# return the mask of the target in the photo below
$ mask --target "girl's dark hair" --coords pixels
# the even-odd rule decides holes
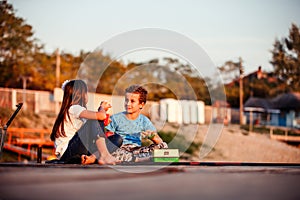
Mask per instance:
[[[147,92],[148,94],[147,90],[142,87],[143,86],[137,85],[133,85],[129,86],[129,87],[125,89],[125,93],[129,93],[140,94],[139,103],[143,103],[146,104],[147,96]]]
[[[66,135],[64,129],[64,123],[68,116],[69,121],[70,119],[69,112],[69,108],[73,105],[80,105],[84,107],[86,107],[86,100],[87,86],[84,81],[80,80],[71,80],[66,84],[64,88],[64,92],[62,104],[58,115],[55,121],[50,137],[52,141],[59,137],[66,137]]]

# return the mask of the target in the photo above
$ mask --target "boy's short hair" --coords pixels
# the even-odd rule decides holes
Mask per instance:
[[[146,89],[139,85],[133,85],[129,86],[129,87],[125,89],[125,93],[129,93],[140,94],[139,103],[143,103],[145,104],[147,99],[147,95],[148,93]]]

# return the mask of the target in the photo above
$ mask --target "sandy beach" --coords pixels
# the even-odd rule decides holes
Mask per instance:
[[[216,142],[212,149],[206,156],[201,158],[201,157],[198,151],[191,157],[188,158],[193,161],[217,161],[240,162],[267,162],[290,163],[300,163],[300,150],[299,146],[293,146],[283,142],[271,139],[269,134],[263,134],[259,133],[251,132],[250,133],[240,129],[239,125],[231,125],[227,126],[223,126]],[[204,140],[207,135],[209,125],[189,125],[187,126],[181,127],[184,131],[185,136],[188,140],[205,144]],[[163,131],[175,131],[178,126],[176,127],[169,125],[165,125]],[[194,135],[190,133],[193,132],[198,128],[197,133],[194,138]]]

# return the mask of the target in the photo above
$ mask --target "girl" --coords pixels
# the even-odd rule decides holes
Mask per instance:
[[[90,164],[96,162],[98,157],[98,164],[116,164],[117,160],[111,156],[111,152],[117,149],[122,143],[121,137],[115,134],[111,141],[107,139],[104,133],[103,120],[106,119],[106,112],[111,106],[106,102],[102,102],[97,112],[87,110],[86,105],[88,101],[87,86],[82,80],[70,80],[72,81],[67,81],[63,84],[62,88],[64,92],[62,104],[60,110],[53,127],[51,135],[51,140],[55,142],[56,151],[55,154],[63,163],[73,163]]]

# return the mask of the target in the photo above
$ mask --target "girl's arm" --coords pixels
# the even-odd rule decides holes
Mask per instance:
[[[97,112],[86,110],[82,111],[79,116],[80,118],[93,119],[98,120],[102,120],[106,119],[106,111],[102,109],[101,109]]]
[[[81,118],[92,119],[101,120],[105,120],[106,118],[106,112],[110,107],[111,109],[111,105],[106,101],[104,101],[100,103],[100,108],[99,106],[98,112],[91,111],[87,110],[82,111],[79,116]]]

